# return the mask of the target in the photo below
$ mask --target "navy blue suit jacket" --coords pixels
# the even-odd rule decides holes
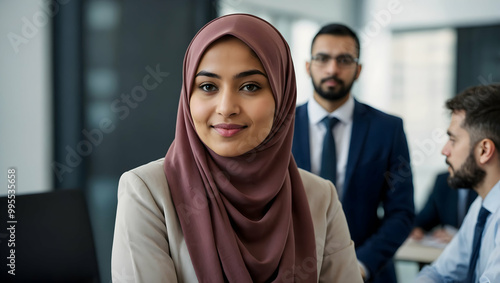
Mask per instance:
[[[416,226],[428,231],[439,225],[449,225],[459,229],[462,220],[458,220],[458,190],[449,187],[447,183],[447,179],[450,173],[446,172],[438,175],[435,182],[434,187],[423,209],[418,214],[415,222]],[[470,189],[467,196],[466,205],[466,212],[474,200],[477,196],[477,194],[474,190]]]
[[[350,142],[342,202],[351,235],[356,247],[357,258],[369,269],[372,282],[396,283],[396,278],[392,259],[394,254],[410,233],[414,222],[414,209],[412,176],[408,146],[401,119],[382,112],[355,100],[352,132]],[[311,167],[309,140],[309,127],[307,103],[296,108],[295,128],[292,151],[297,164],[301,168],[310,171]],[[379,218],[377,210],[381,204],[385,212],[383,218]]]

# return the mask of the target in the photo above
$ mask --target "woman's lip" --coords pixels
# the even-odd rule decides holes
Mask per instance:
[[[246,128],[246,126],[234,124],[217,124],[212,126],[221,136],[226,137],[230,137],[235,135],[245,128]]]

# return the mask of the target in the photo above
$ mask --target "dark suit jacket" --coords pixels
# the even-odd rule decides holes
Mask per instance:
[[[460,225],[458,217],[458,190],[449,187],[447,183],[447,179],[450,174],[446,172],[438,175],[432,191],[424,207],[417,216],[415,222],[416,226],[428,231],[439,225],[449,225],[458,229]],[[477,196],[477,193],[471,189],[468,193],[466,203],[466,213],[471,204]]]
[[[352,132],[348,157],[342,202],[351,235],[356,247],[357,257],[369,270],[373,282],[396,283],[396,278],[392,258],[395,252],[408,236],[413,226],[414,216],[413,187],[408,146],[401,119],[384,113],[369,106],[355,101]],[[299,167],[309,171],[311,167],[309,141],[309,128],[307,103],[296,109],[295,129],[292,152]],[[376,213],[380,204],[384,210],[384,215],[382,219]]]

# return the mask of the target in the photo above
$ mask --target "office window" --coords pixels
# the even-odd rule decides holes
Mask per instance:
[[[392,82],[390,95],[387,101],[389,109],[395,114],[403,118],[408,140],[414,177],[415,193],[415,203],[417,211],[423,206],[429,189],[433,184],[436,174],[447,169],[440,151],[447,140],[446,132],[449,122],[449,114],[444,105],[445,101],[454,95],[455,85],[456,31],[452,29],[433,29],[429,30],[394,32],[392,40]]]

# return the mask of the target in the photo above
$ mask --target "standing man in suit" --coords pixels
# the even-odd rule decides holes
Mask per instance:
[[[359,102],[352,97],[350,90],[354,82],[359,76],[362,68],[358,61],[360,53],[359,40],[355,33],[346,26],[338,24],[330,24],[323,27],[313,39],[311,50],[311,61],[305,64],[314,86],[313,100],[297,108],[292,152],[299,167],[331,180],[337,188],[347,220],[352,238],[356,246],[356,251],[362,275],[366,281],[387,283],[396,282],[396,276],[392,259],[395,252],[405,240],[413,227],[414,213],[412,174],[407,143],[401,119],[387,114]]]
[[[446,106],[452,112],[450,125],[448,129],[449,140],[442,149],[442,154],[446,156],[446,161],[450,175],[447,183],[453,188],[471,188],[478,193],[479,197],[473,202],[458,232],[439,257],[431,266],[427,266],[422,270],[417,278],[416,282],[500,282],[500,216],[500,85],[471,87],[454,98],[447,101]]]
[[[449,243],[460,227],[467,212],[470,206],[477,196],[476,192],[472,190],[463,188],[457,189],[449,187],[447,180],[449,176],[449,172],[438,174],[435,182],[434,187],[423,209],[416,215],[415,226],[410,236],[416,240],[421,240],[427,232],[433,230],[432,236],[442,242]]]

